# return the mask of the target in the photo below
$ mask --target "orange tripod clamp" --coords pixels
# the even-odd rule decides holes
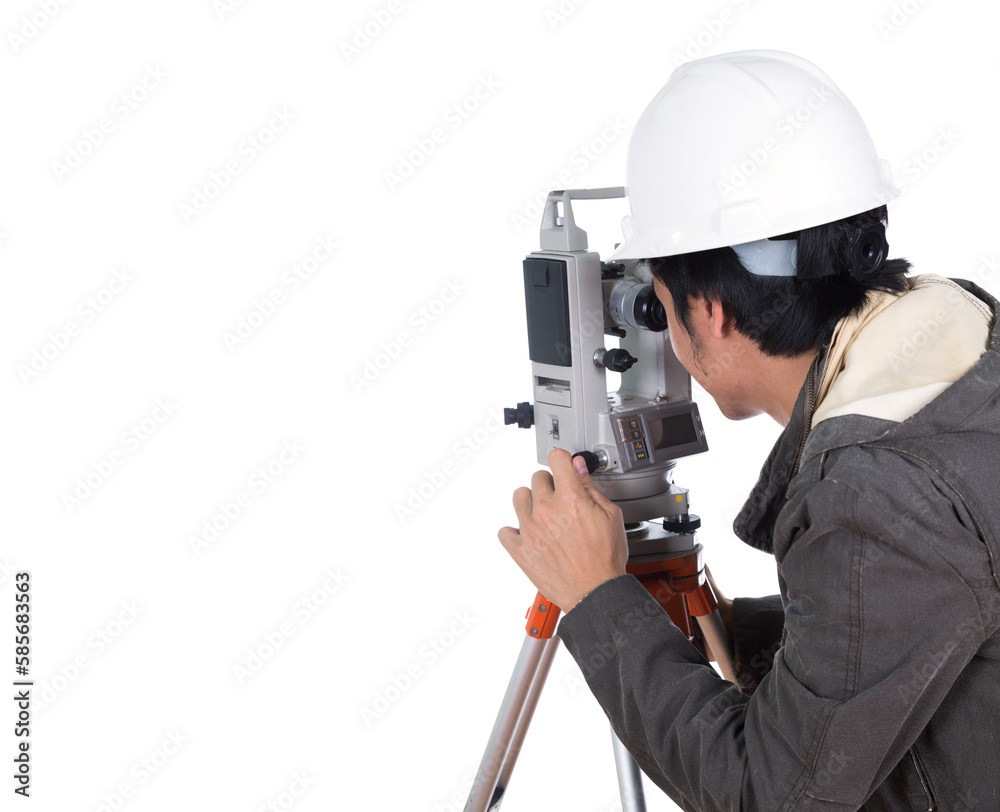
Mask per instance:
[[[561,610],[556,605],[549,601],[539,592],[526,614],[526,631],[530,637],[537,639],[548,639],[553,636]]]

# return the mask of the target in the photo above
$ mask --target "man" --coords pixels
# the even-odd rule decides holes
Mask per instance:
[[[824,74],[803,59],[759,50],[700,60],[678,69],[638,122],[628,153],[630,211],[618,257],[649,260],[675,354],[729,418],[766,413],[785,427],[733,529],[746,543],[775,554],[781,597],[729,603],[740,688],[720,679],[637,581],[625,573],[627,550],[620,510],[597,491],[581,461],[558,449],[513,500],[520,528],[502,528],[498,538],[540,591],[566,612],[558,630],[619,735],[645,772],[685,810],[1000,809],[1000,488],[995,474],[1000,453],[1000,341],[995,324],[996,300],[971,283],[930,275],[907,277],[908,262],[886,259],[884,203],[895,195],[857,111]]]

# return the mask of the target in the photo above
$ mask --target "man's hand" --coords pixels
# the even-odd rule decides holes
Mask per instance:
[[[567,450],[555,449],[548,455],[548,464],[552,472],[538,471],[532,476],[531,489],[523,487],[513,493],[513,504],[520,528],[504,527],[498,533],[499,540],[542,595],[565,612],[570,611],[585,595],[604,582],[624,573],[628,553],[621,509],[596,490],[582,458],[572,459]]]

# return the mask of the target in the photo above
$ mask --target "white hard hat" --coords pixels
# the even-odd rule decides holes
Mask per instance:
[[[883,205],[898,195],[887,163],[879,160],[873,142],[857,110],[824,73],[804,59],[778,51],[758,50],[731,53],[690,62],[678,67],[638,120],[628,148],[627,181],[631,214],[622,220],[624,242],[608,259],[643,259],[746,244],[827,223]]]

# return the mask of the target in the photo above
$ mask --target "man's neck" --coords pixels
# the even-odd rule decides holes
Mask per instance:
[[[783,427],[787,425],[790,419],[800,392],[816,354],[814,351],[790,358],[780,358],[764,356],[759,359],[759,385],[755,394],[761,409]]]

